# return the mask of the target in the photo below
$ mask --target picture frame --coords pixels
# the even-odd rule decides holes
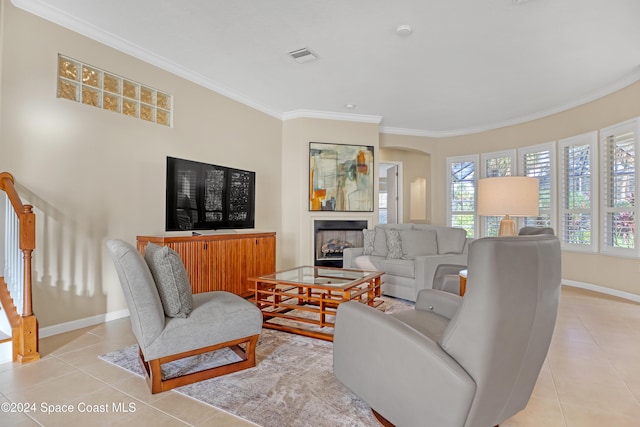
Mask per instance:
[[[309,211],[362,212],[374,212],[374,146],[337,144],[317,142],[309,142]]]

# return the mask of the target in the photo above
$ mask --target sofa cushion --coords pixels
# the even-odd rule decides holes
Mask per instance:
[[[149,242],[145,249],[145,259],[153,276],[163,307],[165,314],[169,317],[187,317],[193,311],[193,300],[190,283],[183,262],[177,253],[169,247],[163,246],[159,246]]]
[[[436,227],[438,250],[438,254],[462,253],[463,252],[466,239],[466,230],[460,228],[444,227]]]
[[[397,276],[409,278],[415,278],[415,260],[391,259],[387,258],[379,263],[379,270],[383,271],[387,274]]]
[[[386,258],[370,255],[362,255],[354,258],[350,267],[368,271],[382,271],[381,267],[381,263]]]
[[[386,236],[387,248],[387,259],[401,259],[403,254],[402,249],[402,243],[400,237],[400,231],[393,229],[385,229]]]
[[[366,255],[370,255],[372,254],[374,250],[375,230],[363,229],[364,241],[363,254]]]
[[[400,230],[399,232],[402,248],[402,259],[412,260],[416,258],[416,256],[429,255],[434,255],[438,254],[438,249],[437,234],[435,230],[427,230],[415,229],[413,230]]]

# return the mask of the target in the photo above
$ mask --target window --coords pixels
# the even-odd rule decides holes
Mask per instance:
[[[516,175],[516,150],[508,150],[504,151],[482,154],[482,168],[481,172],[483,178],[494,177],[509,176]],[[482,230],[482,236],[497,236],[502,218],[501,216],[484,216],[481,218]]]
[[[535,217],[525,217],[522,226],[551,227],[556,228],[555,222],[555,143],[551,142],[534,146],[526,147],[518,150],[520,161],[520,175],[525,176],[538,178],[540,182],[540,190],[539,194],[540,204],[539,215]]]
[[[559,141],[560,179],[559,195],[561,200],[559,211],[559,226],[558,235],[564,248],[574,250],[585,251],[597,251],[597,203],[594,199],[597,195],[597,132],[592,132]]]
[[[59,55],[58,60],[58,66],[57,97],[122,114],[166,126],[171,126],[172,120],[172,96],[147,86],[83,63],[79,61]]]
[[[638,147],[638,128],[640,119],[636,119],[600,130],[602,180],[601,181],[601,211],[602,215],[601,244],[602,252],[611,253],[624,256],[639,256],[635,223],[638,212],[638,207],[635,201],[635,194],[638,178],[635,169],[635,154]]]
[[[477,237],[476,230],[477,219],[476,210],[476,184],[478,164],[478,155],[454,157],[447,159],[447,216],[450,226],[462,228],[467,231],[467,237]]]

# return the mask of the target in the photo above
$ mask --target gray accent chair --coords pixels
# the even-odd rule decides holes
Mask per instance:
[[[341,304],[338,309],[334,337],[334,373],[343,384],[366,402],[382,420],[397,426],[480,427],[495,426],[514,415],[526,407],[548,351],[555,324],[560,296],[561,270],[560,244],[557,237],[546,235],[480,238],[470,244],[468,262],[467,291],[464,297],[433,289],[421,290],[414,308],[389,315],[362,304],[349,302]]]
[[[255,349],[262,326],[262,313],[255,305],[236,295],[221,291],[193,294],[193,311],[185,318],[166,316],[151,271],[141,254],[129,243],[119,240],[108,240],[107,245],[121,284],[129,310],[132,329],[139,345],[140,360],[152,393],[157,393],[180,386],[256,366]],[[160,365],[180,359],[224,348],[230,348],[240,357],[240,361],[168,379],[163,379]],[[245,344],[244,350],[240,345]]]

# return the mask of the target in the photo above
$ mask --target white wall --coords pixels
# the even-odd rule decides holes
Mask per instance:
[[[37,238],[34,256],[34,311],[43,327],[121,310],[127,307],[104,242],[110,238],[120,238],[134,243],[137,235],[164,233],[166,155],[256,171],[256,229],[280,233],[281,207],[281,153],[282,125],[280,121],[164,71],[22,11],[3,0],[2,33],[2,63],[0,113],[0,170],[14,174],[20,195],[36,208]],[[166,127],[56,97],[57,54],[60,53],[174,95],[174,128]]]
[[[374,146],[375,195],[378,190],[377,165],[379,160],[378,145],[378,124],[350,122],[321,119],[294,119],[283,122],[282,164],[284,169],[282,177],[283,211],[282,232],[279,258],[285,268],[300,265],[313,265],[313,223],[314,219],[351,220],[367,220],[371,225],[377,222],[377,205],[374,212],[312,212],[308,211],[309,201],[309,142],[317,142]]]

